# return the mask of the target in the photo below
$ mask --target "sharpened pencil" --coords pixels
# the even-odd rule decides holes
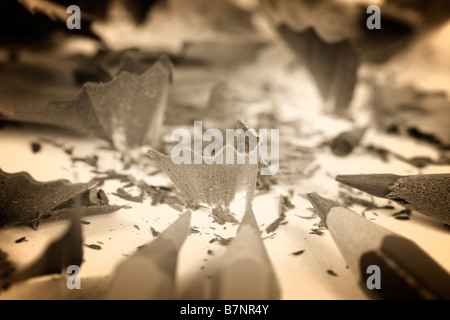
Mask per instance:
[[[413,242],[389,230],[366,219],[355,212],[341,206],[335,202],[315,194],[307,194],[308,198],[329,231],[336,245],[363,289],[370,297],[385,299],[450,299],[450,275],[418,246]],[[379,268],[379,278],[373,278],[372,274],[376,276],[375,268]]]
[[[179,251],[189,233],[190,229],[191,211],[186,211],[157,238],[142,248],[136,253],[121,264],[112,275],[111,285],[106,295],[106,299],[111,300],[152,300],[159,299],[163,300],[172,299],[173,295],[175,280],[175,275]]]
[[[390,174],[368,174],[366,175],[338,175],[335,179],[339,182],[376,196],[392,200],[407,208],[411,209],[436,219],[446,224],[450,224],[450,174],[430,174],[405,176]]]
[[[364,135],[366,128],[359,128],[343,132],[338,135],[333,139],[332,139],[330,143],[330,147],[334,155],[341,156],[341,157],[346,156],[352,152],[355,147],[359,145]]]
[[[258,226],[252,208],[246,210],[236,235],[227,251],[222,258],[220,267],[215,273],[212,278],[211,298],[217,300],[273,300],[280,299],[280,291],[277,279],[266,250],[264,246]]]

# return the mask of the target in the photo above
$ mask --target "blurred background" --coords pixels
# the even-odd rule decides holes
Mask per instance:
[[[58,123],[41,116],[41,111],[50,101],[73,98],[85,82],[106,82],[124,70],[142,74],[162,54],[167,54],[175,66],[174,81],[165,115],[167,123],[189,121],[197,117],[196,112],[208,112],[213,118],[229,108],[223,106],[215,107],[219,98],[232,105],[246,99],[239,91],[252,90],[259,99],[275,86],[275,73],[283,77],[282,84],[300,92],[308,90],[308,98],[318,100],[309,106],[342,116],[358,117],[352,111],[362,100],[372,112],[370,124],[386,130],[428,139],[445,146],[449,145],[448,102],[450,65],[448,61],[450,28],[447,22],[450,10],[444,1],[390,1],[336,0],[306,1],[208,0],[106,1],[10,1],[2,0],[0,4],[1,78],[0,112],[5,120]],[[76,4],[81,8],[82,28],[69,30],[66,26],[67,14],[65,9],[70,4]],[[381,29],[367,29],[366,22],[371,15],[365,11],[372,4],[379,5]],[[226,80],[250,65],[254,70],[253,83]],[[297,79],[291,74],[303,68],[307,78]],[[236,107],[234,119],[248,112]]]

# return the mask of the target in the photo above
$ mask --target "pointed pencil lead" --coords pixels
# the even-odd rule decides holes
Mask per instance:
[[[397,180],[403,176],[391,174],[367,174],[365,175],[339,175],[336,177],[336,181],[368,193],[375,196],[380,197],[386,197],[386,195],[390,193],[389,186],[393,184]]]
[[[307,196],[319,216],[324,223],[326,224],[326,220],[328,213],[332,207],[340,206],[337,202],[324,198],[320,196],[315,193],[308,193]]]
[[[352,152],[355,147],[359,145],[365,133],[366,128],[357,128],[352,130],[343,132],[337,136],[330,142],[330,146],[333,153],[334,154],[341,157],[346,156]]]

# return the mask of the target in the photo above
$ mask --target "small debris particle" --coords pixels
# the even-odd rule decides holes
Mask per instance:
[[[267,233],[271,233],[275,231],[279,226],[280,224],[284,219],[285,218],[279,217],[268,226],[265,230]]]
[[[217,207],[212,209],[212,215],[214,219],[214,221],[220,224],[221,225],[225,224],[226,222],[234,224],[238,224],[239,222],[227,208],[224,209],[220,206]]]
[[[91,222],[83,220],[80,220],[81,223],[85,225],[89,225]]]
[[[145,190],[151,195],[152,199],[151,205],[154,206],[155,206],[163,202],[164,199],[169,191],[163,188],[156,188],[151,186],[147,186],[149,187]]]
[[[99,245],[95,244],[89,244],[91,245],[84,244],[85,246],[91,249],[97,250],[101,250],[103,248]]]
[[[427,157],[412,157],[414,158],[409,159],[409,163],[414,166],[418,168],[422,168],[434,162],[429,158]]]
[[[209,255],[214,255],[213,251],[209,249],[207,251],[208,256]]]
[[[15,243],[19,243],[28,241],[25,236],[20,238],[16,240],[15,239]]]
[[[310,230],[312,231],[308,233],[311,234],[315,234],[320,236],[324,235],[324,232],[323,232],[318,229],[314,228]]]
[[[327,273],[332,276],[337,277],[339,276],[332,270],[330,269],[326,271],[328,272]]]
[[[201,232],[193,227],[191,227],[190,232],[190,234],[196,234]]]
[[[140,230],[139,226],[135,225],[134,224],[134,228],[138,230]]]
[[[144,194],[142,193],[138,196],[134,196],[130,194],[123,189],[122,188],[118,188],[115,193],[112,194],[125,200],[134,202],[141,203],[143,202],[143,198]]]
[[[279,216],[280,218],[284,218],[286,217],[285,213],[291,209],[295,208],[296,207],[292,204],[287,196],[280,195],[279,206]]]
[[[72,155],[73,153],[73,147],[69,148],[64,148],[64,152],[69,155]]]
[[[290,253],[290,255],[298,256],[303,254],[305,252],[304,248],[303,250],[301,250]]]
[[[286,207],[290,209],[294,209],[295,208],[295,204],[294,206],[289,199],[289,197],[287,196],[281,196],[283,202]]]
[[[94,173],[98,175],[92,179],[91,182],[96,182],[98,187],[104,184],[105,180],[118,180],[121,182],[126,183],[130,181],[129,177],[127,175],[121,174],[118,173],[113,170],[110,170],[105,172],[101,172],[97,170],[92,170],[93,174]]]
[[[102,244],[103,246],[104,243],[100,241],[97,241],[98,244]]]
[[[150,227],[151,232],[153,236],[154,237],[156,237],[161,233],[157,231],[152,227]]]
[[[405,209],[398,212],[392,214],[393,217],[398,220],[408,220],[410,219],[411,211],[410,209]]]
[[[224,246],[228,246],[234,238],[235,237],[224,238],[219,235],[215,234],[214,235],[216,236],[216,240],[218,243],[219,244]],[[211,240],[210,243],[212,243]]]
[[[31,144],[31,148],[33,153],[38,153],[41,149],[41,144],[40,144],[36,142],[32,142]]]

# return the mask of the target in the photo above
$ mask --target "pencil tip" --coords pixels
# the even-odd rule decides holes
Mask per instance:
[[[326,218],[330,209],[339,205],[337,202],[324,198],[320,196],[315,193],[308,193],[307,196],[313,206],[323,222],[326,223]]]
[[[251,209],[247,209],[242,219],[240,224],[239,229],[244,225],[248,225],[251,226],[251,227],[259,230],[258,226],[253,210],[250,208]]]
[[[397,180],[402,176],[391,174],[363,174],[361,175],[339,175],[336,177],[336,181],[360,190],[375,196],[384,198],[389,192],[390,194],[389,186],[393,184]]]
[[[166,239],[170,239],[176,246],[178,249],[183,244],[185,239],[188,235],[190,230],[191,212],[190,210],[186,210],[181,216],[162,232],[161,237]]]

